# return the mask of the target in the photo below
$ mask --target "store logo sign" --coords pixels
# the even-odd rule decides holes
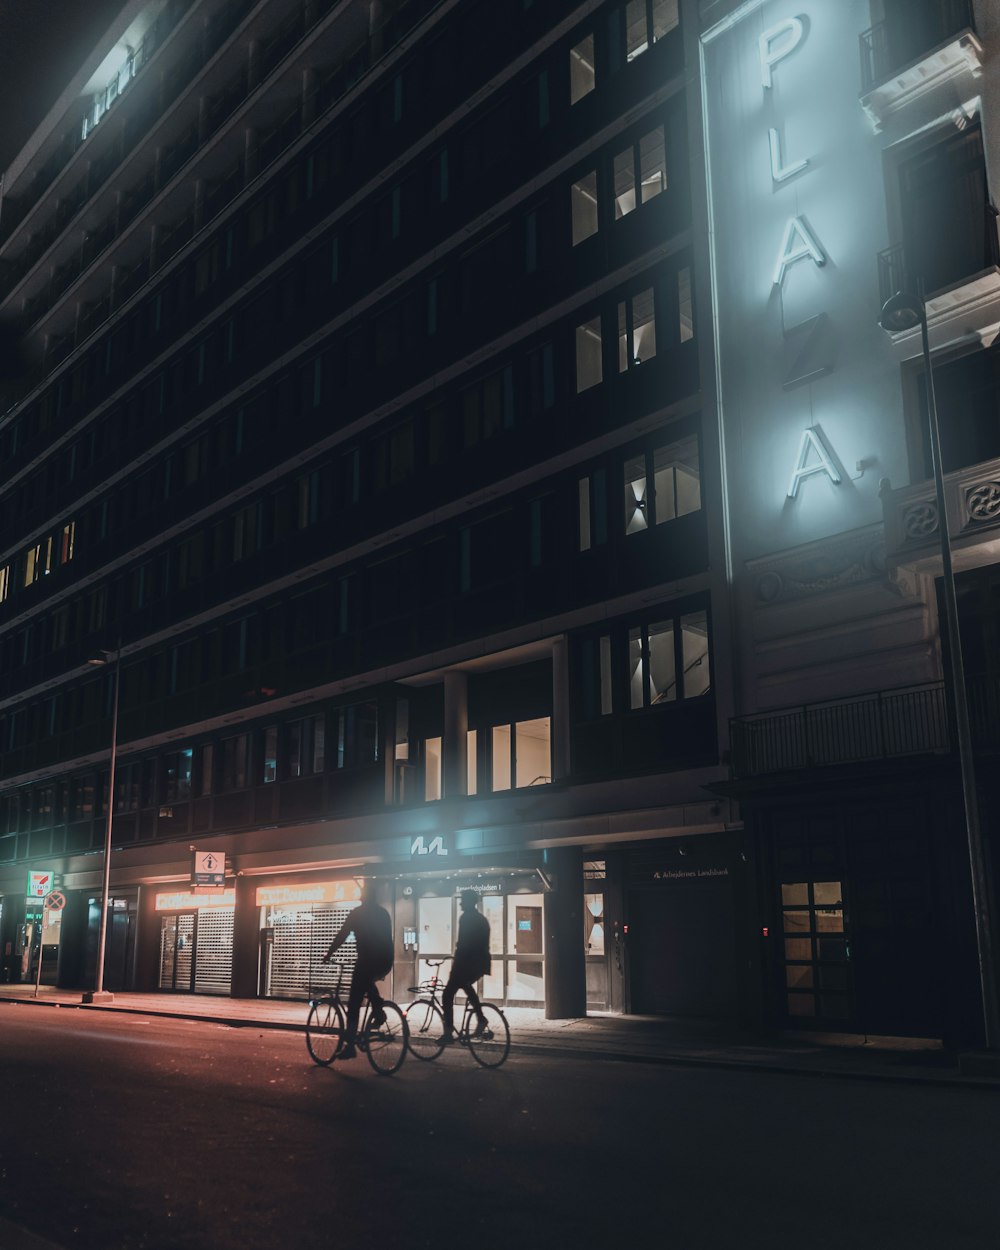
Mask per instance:
[[[435,854],[441,856],[448,856],[448,850],[444,847],[443,836],[436,836],[428,842],[423,835],[419,835],[412,839],[410,851],[411,857]]]

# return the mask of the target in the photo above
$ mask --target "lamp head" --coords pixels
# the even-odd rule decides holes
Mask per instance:
[[[910,330],[920,325],[925,315],[925,310],[922,300],[908,292],[898,291],[882,307],[879,324],[887,333],[898,333]]]

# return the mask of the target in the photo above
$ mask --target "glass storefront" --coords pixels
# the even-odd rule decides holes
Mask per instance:
[[[264,997],[307,999],[316,989],[334,984],[342,976],[346,987],[356,959],[356,950],[353,938],[340,948],[330,965],[323,964],[322,960],[333,938],[351,911],[360,902],[360,887],[352,880],[287,886],[262,886],[257,889],[256,902],[260,909],[261,947],[259,993]]]
[[[453,955],[460,914],[459,895],[462,889],[475,889],[480,895],[480,908],[490,925],[492,969],[481,985],[482,995],[489,1000],[516,1005],[541,1005],[544,1001],[543,895],[535,890],[538,878],[529,878],[524,884],[503,881],[441,882],[424,887],[416,900],[417,956],[416,978],[418,982],[428,979],[432,972],[429,961],[436,961]],[[449,969],[446,964],[440,971],[446,977]]]
[[[160,917],[158,989],[165,991],[227,995],[231,993],[235,902],[235,890],[228,889],[219,894],[203,895],[184,890],[159,893],[155,899],[155,909]],[[113,907],[109,919],[115,919]]]

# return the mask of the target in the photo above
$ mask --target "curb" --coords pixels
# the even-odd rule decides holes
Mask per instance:
[[[877,1082],[907,1086],[927,1086],[940,1088],[1000,1091],[1000,1080],[962,1076],[960,1072],[953,1076],[940,1076],[867,1070],[853,1070],[836,1067],[808,1067],[779,1062],[734,1058],[711,1058],[673,1052],[654,1054],[601,1048],[529,1041],[513,1041],[512,1046],[519,1054],[546,1057],[748,1072],[826,1079]],[[28,1004],[42,1007],[138,1015],[161,1019],[176,1019],[239,1028],[305,1033],[306,1023],[228,1017],[191,1013],[167,1012],[129,1006],[109,1007],[93,1004],[44,1001],[0,995],[0,1003]]]

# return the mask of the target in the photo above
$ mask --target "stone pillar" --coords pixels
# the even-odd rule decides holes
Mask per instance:
[[[444,675],[444,718],[442,751],[443,797],[465,796],[468,792],[467,744],[468,718],[467,678],[465,672],[449,671]]]
[[[259,911],[256,905],[256,878],[237,874],[235,881],[236,894],[234,920],[232,978],[231,996],[235,998],[257,998],[259,990],[260,946],[261,936],[260,932]]]
[[[569,651],[566,636],[562,635],[554,640],[552,648],[552,708],[551,729],[552,781],[564,780],[571,772],[570,730],[570,700]]]
[[[543,918],[545,934],[545,1015],[547,1019],[564,1019],[584,1017],[586,1013],[586,981],[583,916],[583,857],[580,847],[559,847],[546,850],[544,872],[552,886],[543,899]]]

